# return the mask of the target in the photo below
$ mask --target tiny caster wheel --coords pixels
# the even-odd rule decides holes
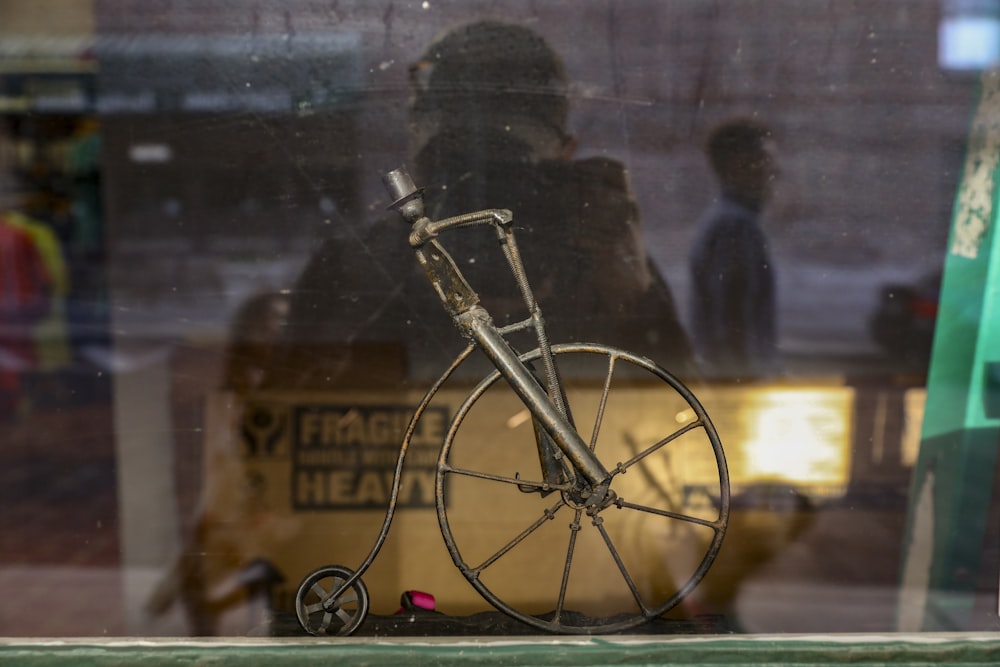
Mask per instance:
[[[369,606],[369,595],[366,587],[359,577],[350,586],[337,597],[332,597],[354,574],[351,569],[341,566],[325,566],[314,571],[305,577],[297,590],[295,602],[297,616],[300,624],[305,631],[316,636],[350,636],[366,618]]]

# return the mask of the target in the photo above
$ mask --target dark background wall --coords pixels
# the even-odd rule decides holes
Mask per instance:
[[[367,193],[378,170],[405,151],[403,108],[406,97],[406,68],[436,34],[460,21],[483,15],[519,19],[546,35],[565,59],[574,82],[574,126],[584,153],[606,152],[629,163],[654,237],[681,238],[711,190],[698,148],[706,130],[719,118],[735,113],[755,114],[777,125],[787,178],[774,217],[795,225],[777,235],[793,249],[839,260],[901,260],[939,249],[948,221],[956,169],[960,162],[972,93],[969,82],[941,73],[936,61],[937,1],[892,0],[880,3],[785,0],[594,2],[430,2],[425,9],[420,2],[224,2],[100,0],[97,4],[98,34],[214,34],[254,36],[348,33],[360,36],[359,80],[362,95],[358,102],[360,188]],[[258,129],[235,122],[216,126],[212,151],[248,155],[256,166],[271,134],[263,123]],[[299,145],[285,147],[284,161],[271,161],[272,171],[314,162],[343,146],[343,137],[325,136],[319,127]],[[315,176],[317,190],[326,185]]]
[[[335,234],[381,213],[385,203],[378,175],[406,159],[407,68],[436,35],[462,21],[484,15],[521,21],[545,35],[565,59],[573,84],[572,130],[580,141],[580,155],[604,154],[626,162],[640,204],[650,249],[683,299],[686,255],[694,223],[715,192],[700,149],[708,129],[729,115],[755,115],[772,123],[778,131],[783,177],[767,221],[785,284],[784,322],[805,337],[811,315],[795,309],[830,297],[806,292],[806,277],[837,296],[855,290],[864,297],[843,305],[853,329],[835,336],[859,336],[879,280],[886,275],[921,271],[942,261],[976,80],[943,72],[937,64],[938,0],[887,0],[876,3],[841,0],[718,0],[539,2],[520,0],[344,1],[96,0],[97,36],[140,48],[150,36],[235,37],[253,42],[288,40],[290,58],[278,74],[251,68],[250,75],[279,82],[295,76],[296,43],[322,44],[325,35],[339,66],[309,71],[310,82],[348,92],[335,103],[276,113],[247,110],[210,114],[119,115],[105,122],[109,230],[119,240],[158,234],[198,239],[198,247],[234,248],[291,261],[308,251],[318,236]],[[132,143],[160,141],[186,145],[170,169],[132,165],[124,155]],[[858,286],[830,282],[826,269],[870,273]],[[101,74],[105,86],[115,86],[114,67]],[[208,58],[199,67],[225,69],[220,60]],[[249,251],[246,243],[260,237],[265,245]]]

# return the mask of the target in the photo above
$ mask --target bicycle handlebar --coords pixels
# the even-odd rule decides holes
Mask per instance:
[[[512,211],[505,209],[490,209],[457,216],[438,221],[431,221],[425,216],[422,196],[423,190],[417,188],[405,170],[401,168],[387,173],[382,179],[394,202],[388,207],[400,213],[406,221],[413,226],[409,239],[411,247],[420,247],[443,231],[454,228],[473,226],[480,224],[493,224],[501,227],[510,223],[513,218]]]
[[[482,224],[493,224],[498,227],[502,227],[510,223],[513,218],[511,211],[504,209],[489,209],[433,222],[425,218],[416,222],[410,235],[409,240],[411,247],[418,247],[435,237],[441,232],[450,229],[466,227]]]

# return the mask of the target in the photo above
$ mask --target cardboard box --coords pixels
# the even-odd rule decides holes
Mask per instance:
[[[715,521],[720,490],[719,467],[704,429],[695,428],[636,462],[635,455],[695,421],[695,412],[667,385],[629,379],[614,384],[603,407],[600,382],[571,382],[570,405],[580,434],[591,441],[598,413],[603,410],[594,449],[608,469],[627,462],[628,471],[616,477],[614,491],[626,502],[694,518],[678,521],[653,512],[611,508],[599,514],[623,562],[620,568],[587,514],[559,505],[560,494],[523,493],[513,484],[483,479],[482,475],[540,480],[539,463],[530,414],[501,380],[467,404],[470,386],[444,387],[416,425],[404,465],[397,513],[388,538],[363,580],[370,591],[372,613],[395,612],[402,592],[414,588],[433,593],[442,612],[463,615],[492,608],[463,576],[446,547],[435,505],[435,478],[442,442],[450,440],[449,464],[479,475],[448,474],[442,483],[443,513],[466,567],[483,569],[478,579],[503,602],[528,613],[545,613],[556,606],[572,535],[576,531],[566,608],[600,615],[633,609],[633,596],[621,572],[623,566],[640,594],[662,603],[684,584],[701,560],[715,532],[701,523]],[[237,563],[265,557],[287,577],[276,596],[279,607],[291,610],[300,579],[320,565],[337,564],[356,569],[367,557],[382,525],[403,434],[421,392],[384,390],[335,393],[277,393],[256,395],[242,404],[227,394],[210,399],[206,453],[206,553],[218,578]],[[772,431],[814,433],[813,442],[798,441],[801,451],[787,450],[784,463],[805,487],[843,489],[848,469],[851,390],[843,388],[814,389],[710,387],[698,391],[726,447],[734,489],[781,476],[771,438],[787,449],[795,444]],[[507,553],[503,550],[527,530],[530,534]],[[449,435],[456,415],[462,416],[459,428]],[[570,530],[578,518],[581,530]]]

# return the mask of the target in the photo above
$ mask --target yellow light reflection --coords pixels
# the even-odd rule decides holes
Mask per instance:
[[[529,421],[531,417],[530,413],[526,408],[517,412],[507,419],[506,423],[506,427],[512,430]]]
[[[905,467],[914,467],[918,458],[927,392],[925,388],[909,389],[904,396],[904,419],[901,450],[901,464]]]
[[[753,390],[742,403],[741,417],[743,436],[727,443],[727,451],[733,450],[735,481],[746,484],[762,481],[780,480],[807,486],[832,487],[846,485],[849,473],[852,391],[841,388],[792,389],[782,388]]]
[[[675,421],[679,424],[685,424],[692,421],[696,418],[696,412],[692,409],[688,408],[679,412],[675,416]]]

